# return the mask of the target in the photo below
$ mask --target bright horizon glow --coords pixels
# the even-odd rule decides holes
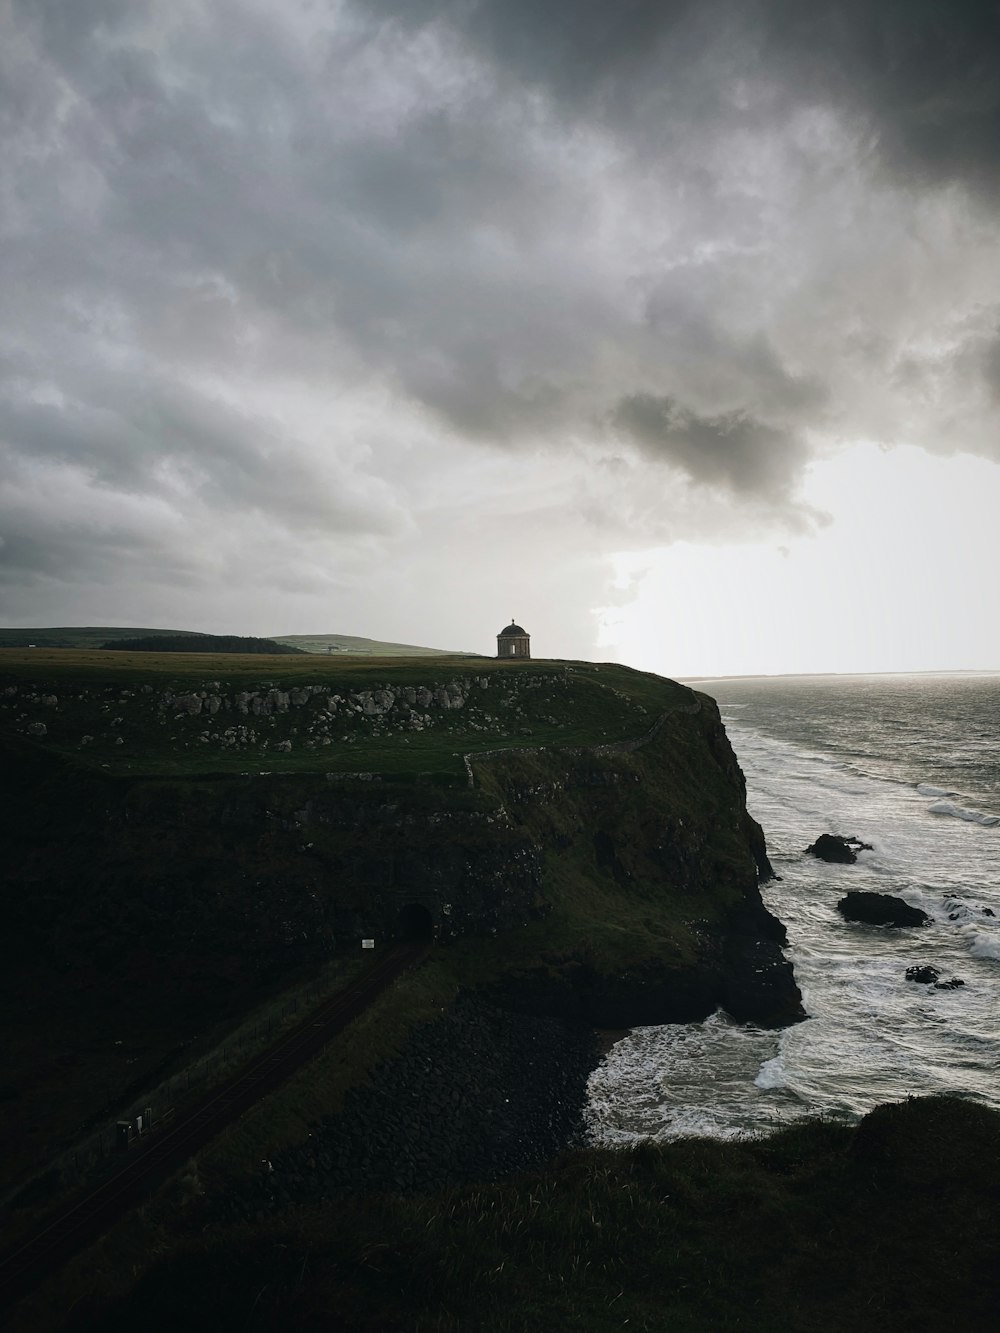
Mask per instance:
[[[670,676],[709,676],[988,670],[1000,667],[1000,625],[989,600],[1000,553],[1000,467],[969,455],[938,457],[911,446],[886,451],[873,444],[859,444],[809,467],[802,498],[831,515],[831,523],[814,536],[756,544],[706,547],[684,543],[650,552],[621,552],[615,559],[618,587],[636,589],[628,604],[597,609],[600,655]]]

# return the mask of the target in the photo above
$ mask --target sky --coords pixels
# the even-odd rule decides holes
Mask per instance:
[[[994,593],[1000,550],[1000,6],[978,0],[282,0],[0,0],[0,622],[12,626],[128,624],[242,634],[339,633],[492,654],[497,631],[513,618],[530,631],[535,656],[618,660],[669,675],[1000,668],[1000,625]]]

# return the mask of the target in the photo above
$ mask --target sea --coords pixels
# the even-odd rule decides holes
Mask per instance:
[[[876,1104],[947,1092],[1000,1108],[1000,672],[767,678],[701,681],[695,687],[715,697],[747,782],[749,810],[763,827],[776,879],[761,888],[766,904],[787,926],[790,958],[809,1019],[777,1032],[735,1022],[720,1011],[701,1023],[636,1028],[612,1047],[590,1079],[585,1134],[595,1144],[622,1144],[695,1135],[729,1138],[757,1135],[812,1116],[854,1123]],[[916,929],[875,927],[844,921],[836,902],[851,889],[894,895],[930,914],[934,924]],[[804,851],[823,832],[858,838],[871,846],[853,865],[827,865]],[[935,967],[942,982],[959,977],[965,985],[942,990],[906,979],[907,967]]]

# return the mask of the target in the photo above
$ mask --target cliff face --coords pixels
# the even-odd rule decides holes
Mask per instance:
[[[604,1027],[696,1020],[721,1006],[740,1020],[777,1025],[803,1018],[801,998],[782,950],[786,930],[762,903],[758,884],[772,875],[762,831],[745,809],[745,783],[714,703],[708,696],[691,694],[690,703],[664,715],[640,745],[498,757],[473,768],[485,788],[499,793],[506,816],[544,850],[546,902],[551,914],[553,948],[544,953],[541,965],[513,971],[495,988],[506,1004],[531,1012],[577,1018]]]
[[[616,668],[531,665],[530,674],[491,677],[478,694],[491,702],[448,709],[436,720],[438,773],[391,771],[410,721],[377,724],[353,713],[371,756],[386,759],[381,775],[318,770],[140,776],[57,751],[50,738],[0,734],[8,785],[0,947],[0,997],[19,1020],[8,1041],[8,1079],[0,1088],[0,1132],[46,1143],[50,1125],[71,1126],[115,1104],[115,1098],[219,1023],[237,1022],[272,988],[291,983],[338,952],[355,955],[364,936],[382,942],[421,923],[432,929],[453,984],[482,991],[485,1002],[538,1019],[573,1018],[604,1027],[699,1019],[721,1005],[738,1019],[779,1025],[803,1016],[799,994],[780,947],[785,931],[762,906],[757,881],[770,872],[761,831],[746,812],[743,779],[712,700],[674,684]],[[529,749],[486,749],[529,730]],[[482,729],[505,715],[514,720],[505,734]]]
[[[439,940],[507,932],[533,923],[512,988],[533,1005],[612,1026],[702,1016],[720,1002],[737,1017],[783,1022],[796,1012],[799,997],[780,951],[784,930],[762,905],[757,884],[770,873],[762,833],[746,812],[744,782],[712,700],[685,690],[684,699],[635,742],[583,747],[549,747],[469,756],[474,787],[407,784],[330,774],[257,775],[207,780],[114,779],[68,772],[26,750],[19,764],[25,776],[8,846],[9,882],[17,887],[5,906],[17,960],[33,955],[83,985],[119,981],[196,993],[204,982],[246,985],[372,937],[397,935],[421,908]]]

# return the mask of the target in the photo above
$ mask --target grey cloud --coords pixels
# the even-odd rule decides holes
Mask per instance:
[[[93,526],[79,520],[79,516],[60,514],[50,508],[40,513],[6,512],[0,506],[0,522],[3,526],[3,544],[0,548],[0,584],[13,588],[34,587],[47,582],[80,585],[99,585],[125,575],[137,581],[196,585],[204,557],[186,556],[177,545],[127,526]]]
[[[1000,181],[1000,10],[992,0],[966,0],[946,5],[933,0],[835,0],[804,4],[794,0],[775,0],[762,10],[768,20],[770,49],[815,95],[826,92],[869,119],[878,137],[878,149],[893,168],[916,180],[957,181],[994,191]]]
[[[398,521],[390,506],[381,507],[358,493],[349,472],[341,473],[339,488],[326,470],[306,461],[290,441],[283,440],[276,427],[190,390],[182,383],[130,376],[127,385],[106,374],[89,386],[92,396],[66,399],[59,403],[0,397],[0,442],[14,453],[80,468],[98,484],[126,492],[171,495],[177,504],[194,495],[222,514],[235,509],[258,509],[307,529],[346,533],[391,532]],[[173,471],[169,483],[162,477],[165,465]]]
[[[626,0],[610,5],[601,0],[553,0],[542,5],[529,0],[384,0],[364,0],[365,11],[393,17],[411,27],[439,20],[458,25],[491,59],[530,82],[540,81],[561,96],[594,98],[610,78],[648,64],[651,52],[697,8],[695,0]]]
[[[609,6],[597,0],[564,0],[542,5],[523,0],[366,0],[364,10],[412,25],[433,21],[453,24],[503,68],[573,104],[585,103],[630,122],[633,132],[645,133],[636,108],[680,109],[684,121],[723,116],[750,122],[760,109],[745,98],[746,84],[771,85],[771,116],[795,104],[829,99],[857,119],[859,136],[866,132],[884,161],[907,179],[960,182],[993,190],[1000,182],[1000,11],[992,0],[965,0],[949,5],[930,0],[763,0],[748,5],[734,0],[656,2],[648,0]],[[662,141],[672,133],[669,119],[659,116],[655,129]]]
[[[650,456],[681,469],[694,483],[724,487],[737,492],[780,494],[806,452],[790,432],[770,426],[742,411],[709,418],[688,410],[671,398],[638,393],[623,397],[612,414],[611,426],[638,444]]]
[[[1000,406],[1000,332],[993,339],[989,341],[983,351],[982,358],[982,373],[991,397]]]
[[[866,18],[858,6],[702,3],[371,0],[347,6],[19,0],[10,58],[10,172],[0,277],[9,301],[0,353],[13,380],[0,398],[0,440],[39,468],[81,468],[95,485],[140,497],[170,494],[228,522],[248,510],[314,538],[397,543],[414,530],[407,477],[462,463],[471,494],[500,449],[515,449],[526,473],[541,455],[576,461],[599,456],[609,420],[649,467],[663,462],[786,525],[801,515],[794,496],[810,430],[891,437],[903,389],[890,372],[904,363],[923,283],[896,262],[919,205],[901,195],[874,209],[872,191],[890,190],[868,141],[910,178],[978,178],[985,170],[991,101],[974,61],[971,101],[958,98],[958,73],[979,38],[989,51],[986,7],[954,22],[940,70],[931,62],[930,10],[917,7],[913,42],[894,46],[904,11],[895,3]],[[636,480],[652,509],[679,512],[658,471]],[[360,446],[348,405],[362,395],[381,405]],[[934,368],[945,398],[971,371]],[[869,272],[884,281],[886,297],[865,307]],[[682,521],[698,532],[704,510],[693,502]],[[412,434],[427,452],[402,464]],[[996,364],[978,343],[980,380]],[[859,352],[860,326],[881,365]]]

